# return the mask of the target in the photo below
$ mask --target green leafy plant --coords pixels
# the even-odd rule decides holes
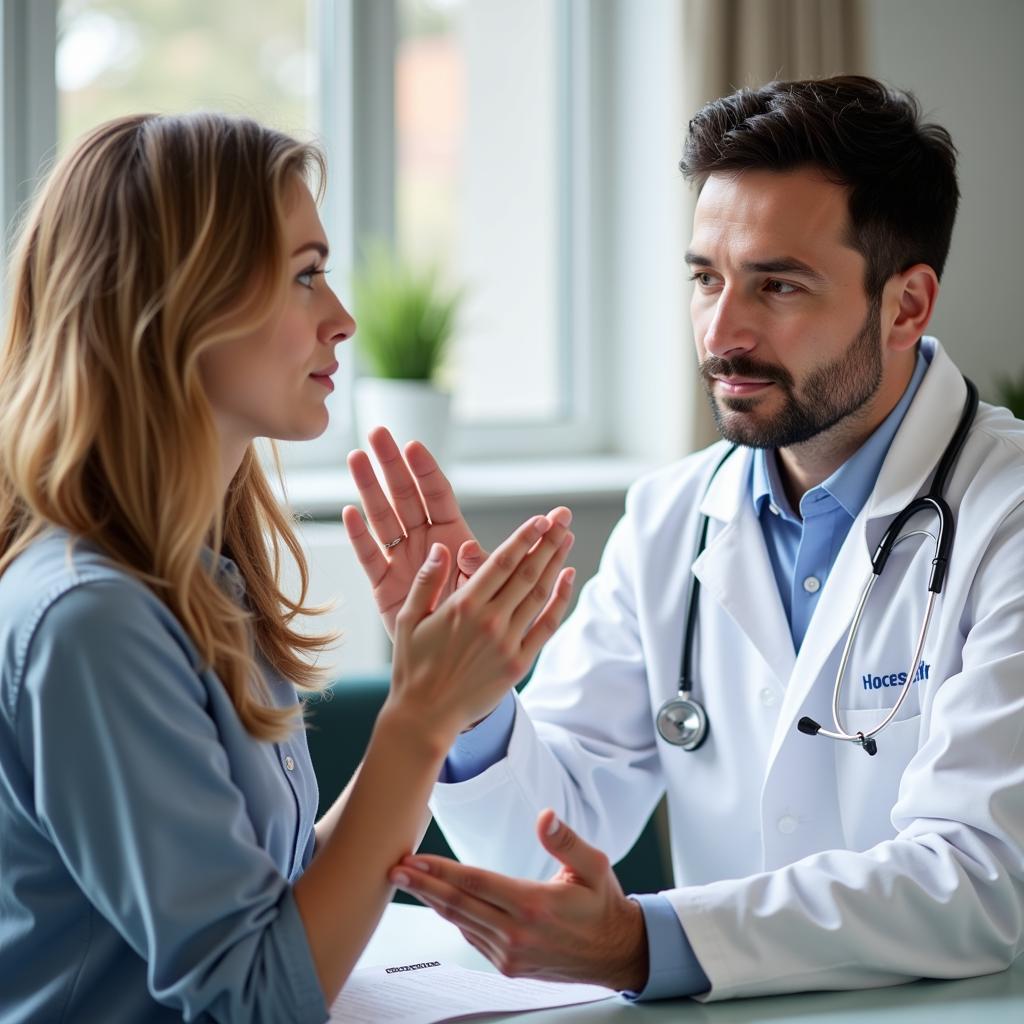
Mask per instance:
[[[1015,375],[1009,374],[1001,374],[995,379],[996,404],[1002,405],[1009,409],[1017,419],[1024,419],[1024,370]]]
[[[437,267],[418,268],[396,256],[389,247],[377,241],[364,246],[364,256],[356,270],[353,281],[354,306],[358,327],[355,339],[362,363],[373,376],[390,379],[433,380],[444,360],[454,329],[463,294],[462,289],[446,289],[440,283]]]

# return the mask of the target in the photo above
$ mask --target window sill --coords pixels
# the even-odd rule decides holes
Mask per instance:
[[[511,504],[531,504],[541,510],[562,503],[572,506],[621,499],[632,482],[653,467],[651,463],[621,456],[589,456],[569,458],[473,461],[453,465],[448,474],[462,508],[468,511],[505,507]],[[344,466],[336,468],[296,468],[286,472],[287,505],[297,514],[324,519],[338,519],[343,505],[358,504],[358,494]]]

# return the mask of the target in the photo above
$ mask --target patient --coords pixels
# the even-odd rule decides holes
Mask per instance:
[[[530,519],[466,585],[459,586],[443,522],[431,523],[427,504],[418,523],[396,536],[376,536],[378,572],[404,587],[393,625],[395,648],[391,689],[356,777],[321,820],[296,691],[322,685],[313,665],[331,638],[300,633],[307,568],[288,517],[277,506],[254,449],[254,438],[309,439],[324,432],[337,348],[356,327],[324,278],[328,247],[311,189],[323,180],[322,159],[314,149],[247,120],[206,115],[125,117],[94,129],[57,165],[28,214],[12,264],[10,313],[0,365],[0,1020],[322,1022],[392,895],[386,872],[417,844],[431,787],[456,734],[484,715],[523,674],[566,610],[573,573],[562,566],[571,539],[562,514]],[[284,556],[298,563],[304,593],[292,601],[280,589],[277,572]]]

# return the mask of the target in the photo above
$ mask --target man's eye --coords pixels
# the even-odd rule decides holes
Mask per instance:
[[[690,282],[695,282],[704,287],[710,286],[713,282],[712,276],[706,272],[701,272],[698,271],[689,277]]]
[[[766,288],[775,294],[782,295],[791,295],[801,290],[796,286],[787,282],[775,280],[771,280],[766,283]]]

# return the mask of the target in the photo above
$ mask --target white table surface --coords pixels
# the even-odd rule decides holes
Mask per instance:
[[[572,1021],[649,1023],[674,1021],[725,1024],[792,1021],[801,1024],[963,1024],[1021,1024],[1024,1020],[1024,959],[1020,959],[1010,970],[993,975],[957,981],[921,981],[905,985],[853,992],[817,993],[729,1001],[704,1005],[687,999],[633,1005],[617,997],[600,1003],[520,1014],[487,1017],[488,1021],[521,1021],[525,1024],[567,1024]],[[358,966],[396,965],[433,959],[481,970],[494,970],[490,963],[463,940],[457,929],[426,908],[394,903],[389,906]]]

